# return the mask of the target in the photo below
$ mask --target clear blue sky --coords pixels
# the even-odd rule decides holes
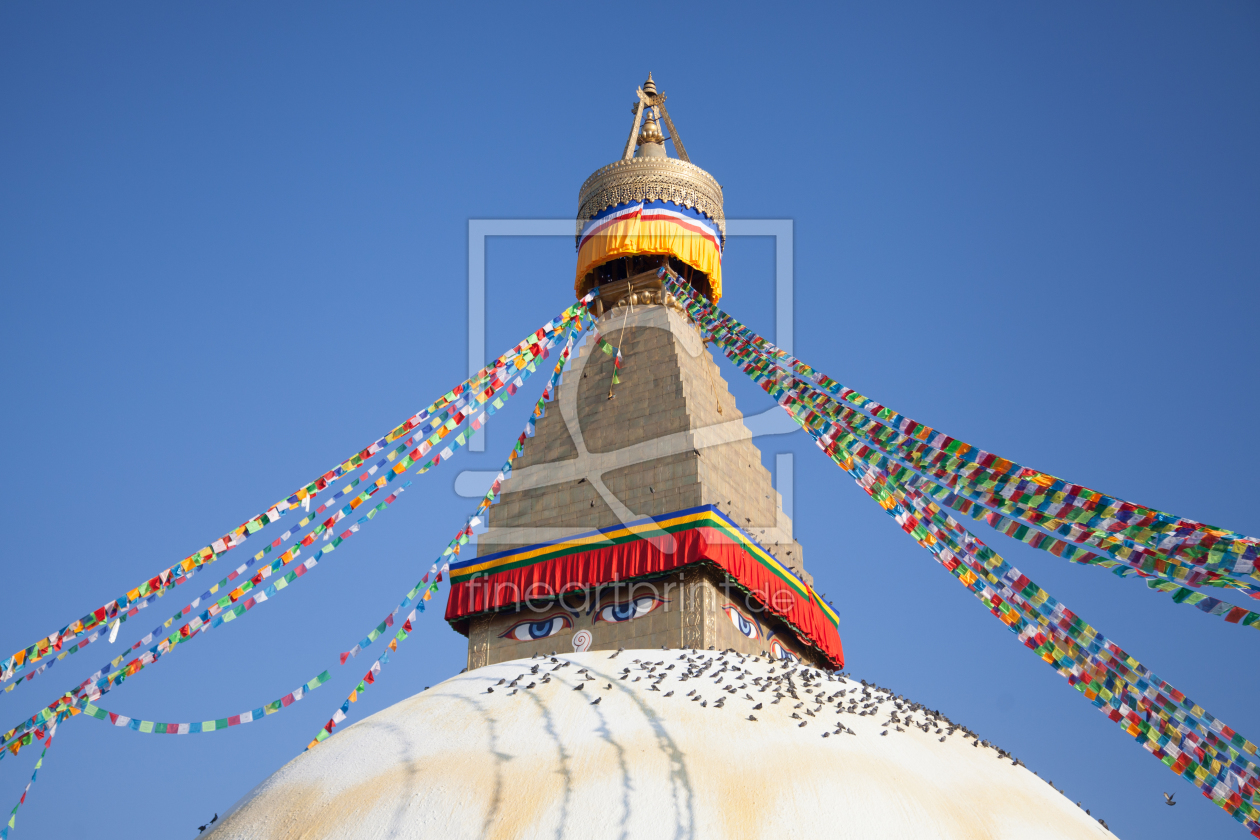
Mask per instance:
[[[12,4],[0,8],[0,275],[4,372],[0,647],[7,654],[179,559],[358,449],[463,378],[468,218],[572,216],[581,180],[621,151],[634,87],[653,70],[693,159],[724,184],[728,217],[795,219],[797,354],[841,381],[964,440],[1121,497],[1257,535],[1257,285],[1260,263],[1260,5],[1248,3],[829,4],[815,8],[723,5],[424,7],[378,4]],[[269,702],[329,666],[336,679],[291,711],[221,733],[164,739],[77,719],[64,727],[19,818],[16,838],[186,838],[303,748],[363,671],[335,660],[385,614],[445,544],[473,504],[452,492],[457,470],[498,466],[521,424],[520,405],[489,430],[489,448],[418,479],[412,491],[287,594],[185,647],[109,696],[108,708],[134,717],[176,721],[216,718]],[[796,525],[810,571],[838,606],[851,671],[943,711],[1019,756],[1127,838],[1243,837],[1235,823],[1133,743],[1017,641],[799,434],[765,442],[765,458],[796,451]],[[981,530],[1012,562],[1152,668],[1253,740],[1260,739],[1259,637],[1098,570],[1080,568]],[[488,353],[497,354],[572,300],[572,241],[504,239],[490,245]],[[432,610],[361,704],[356,720],[460,670],[466,645]],[[771,241],[732,240],[725,259],[726,308],[764,333],[773,330]],[[118,652],[98,644],[0,699],[5,728]],[[183,604],[199,585],[179,589],[123,629],[128,644]],[[17,799],[35,758],[0,762],[0,811]],[[762,411],[770,400],[725,366],[744,412]]]

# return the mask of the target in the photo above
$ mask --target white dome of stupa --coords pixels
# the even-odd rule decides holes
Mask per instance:
[[[388,838],[907,838],[1021,838],[1105,838],[1114,836],[1038,776],[995,750],[910,706],[897,710],[893,697],[857,682],[753,657],[673,650],[604,651],[503,662],[464,673],[357,723],[290,762],[240,801],[207,836],[217,840],[384,840]],[[688,659],[708,664],[703,676],[688,676]]]

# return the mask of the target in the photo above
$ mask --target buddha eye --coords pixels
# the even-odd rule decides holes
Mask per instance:
[[[652,595],[645,595],[617,604],[606,606],[600,609],[596,620],[616,623],[628,621],[641,617],[651,612],[665,602]]]
[[[742,614],[734,605],[729,604],[722,607],[738,631],[747,637],[754,640],[760,638],[760,631],[757,625]]]
[[[558,615],[538,621],[523,621],[514,625],[499,637],[522,641],[536,640],[546,638],[572,626],[571,620],[566,615]]]
[[[776,641],[772,641],[770,653],[776,659],[795,663],[800,661],[799,657],[786,649]]]

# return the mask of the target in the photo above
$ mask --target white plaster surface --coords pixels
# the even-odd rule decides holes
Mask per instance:
[[[847,710],[853,698],[861,709],[862,684],[852,680],[802,682],[800,670],[792,676],[797,697],[788,696],[786,681],[761,690],[773,666],[764,660],[684,650],[575,653],[492,665],[462,674],[345,729],[316,748],[295,758],[239,802],[207,837],[217,840],[453,838],[954,838],[1105,838],[1114,836],[1032,772],[959,733],[949,735],[886,724],[894,707],[888,700],[864,717]],[[704,675],[680,680],[689,665],[683,656],[710,663]],[[839,723],[857,734],[835,734]],[[497,683],[521,677],[515,688]]]

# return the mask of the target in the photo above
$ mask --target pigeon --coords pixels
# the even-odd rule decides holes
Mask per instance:
[[[493,687],[489,687],[485,690],[487,694],[491,693],[495,693]]]
[[[669,697],[673,695],[675,692],[671,690],[664,695],[665,697]]]
[[[526,687],[527,690],[535,687],[536,683],[532,682],[530,682]]]
[[[750,714],[747,719],[750,721],[757,721],[756,717]]]
[[[702,701],[701,703],[701,707],[707,707],[707,701]]]
[[[1171,794],[1164,792],[1163,794],[1165,802],[1168,806],[1174,806],[1178,803],[1175,802],[1175,794]]]
[[[763,703],[759,703],[753,707],[753,710],[761,710],[763,706]]]
[[[601,702],[602,698],[603,697],[598,697],[589,705],[597,705]]]
[[[500,679],[498,683],[495,684],[497,685],[503,685],[507,682],[506,681],[505,679]]]
[[[939,740],[940,742],[944,743],[946,739],[943,735]]]
[[[208,826],[208,824],[204,825],[202,825],[198,827],[198,829],[199,833],[204,832]]]
[[[888,730],[884,729],[881,733],[880,732],[881,736],[885,736],[888,734]]]
[[[808,721],[806,721],[802,720],[801,723],[798,724],[798,728],[803,727],[807,725]]]
[[[572,690],[576,691],[582,691],[584,688],[584,683],[581,683]]]
[[[610,682],[605,686],[605,690],[611,689],[612,687]]]

